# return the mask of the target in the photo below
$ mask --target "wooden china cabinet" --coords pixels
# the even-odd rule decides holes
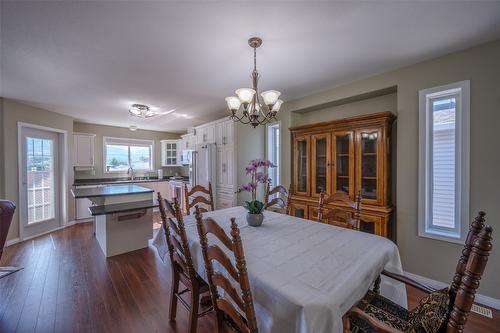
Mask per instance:
[[[290,202],[290,213],[296,216],[315,220],[317,216],[318,201],[320,192],[324,190],[329,194],[339,191],[345,191],[353,200],[357,191],[361,191],[362,199],[361,211],[362,229],[386,237],[392,236],[390,222],[393,209],[391,204],[390,185],[390,138],[391,126],[394,116],[389,112],[384,112],[290,128],[293,148],[292,168],[293,184]]]

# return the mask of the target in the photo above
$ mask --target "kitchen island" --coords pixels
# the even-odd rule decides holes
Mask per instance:
[[[153,197],[154,190],[148,188],[136,185],[107,185],[93,188],[76,188],[71,191],[75,199],[86,198],[92,202],[93,206],[89,208],[91,213],[94,218],[95,229],[95,236],[105,256],[108,257],[148,247],[148,242],[152,237],[153,208],[158,206]]]

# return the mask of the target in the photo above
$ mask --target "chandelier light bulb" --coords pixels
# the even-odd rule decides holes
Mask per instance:
[[[239,98],[234,96],[229,96],[231,97],[226,97],[225,99],[228,106],[229,110],[233,111],[237,111],[240,108],[241,102]]]
[[[254,89],[248,88],[240,88],[235,91],[242,104],[243,103],[247,104],[251,102],[256,92]]]
[[[267,90],[269,91],[262,92],[261,95],[264,100],[264,103],[269,106],[271,107],[272,106],[276,103],[278,99],[281,94],[279,91],[273,90]]]
[[[278,99],[273,106],[271,110],[271,111],[275,112],[279,111],[281,106],[283,102],[281,99]]]

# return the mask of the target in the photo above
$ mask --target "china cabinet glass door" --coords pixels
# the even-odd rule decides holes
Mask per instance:
[[[353,131],[346,131],[344,132],[335,132],[333,135],[333,142],[334,140],[333,149],[334,161],[333,186],[334,192],[341,191],[348,193],[354,199],[354,152]]]
[[[329,194],[332,193],[330,188],[331,180],[331,150],[331,133],[325,133],[323,134],[311,135],[311,146],[312,152],[311,165],[312,173],[311,177],[312,183],[312,196],[318,197],[322,190]]]
[[[358,185],[362,198],[366,201],[375,203],[379,201],[379,196],[380,186],[378,181],[382,175],[379,175],[379,160],[381,136],[381,131],[378,129],[371,129],[369,130],[358,130],[357,135],[358,167],[357,174],[358,172]]]
[[[294,147],[295,152],[294,153],[295,158],[294,165],[294,190],[295,194],[309,195],[310,191],[309,184],[309,167],[310,169],[309,160],[309,143],[310,139],[309,136],[299,136],[295,138]]]

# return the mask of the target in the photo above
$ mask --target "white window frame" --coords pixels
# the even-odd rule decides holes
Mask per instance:
[[[456,243],[464,244],[469,224],[469,207],[470,131],[470,82],[466,80],[428,89],[419,90],[419,173],[418,236]],[[456,96],[455,133],[456,154],[455,159],[455,228],[448,229],[432,225],[431,217],[431,191],[432,171],[431,167],[432,161],[432,142],[431,137],[432,107],[431,103],[434,99],[452,95]]]
[[[278,157],[278,164],[276,168],[277,177],[276,181],[276,185],[280,185],[281,183],[281,170],[282,156],[281,152],[282,148],[282,130],[281,121],[276,122],[266,124],[266,155],[267,159],[272,161],[273,162],[274,162],[272,156],[271,157],[272,152],[270,150],[270,144],[272,144],[275,146],[273,141],[273,143],[270,142],[271,137],[270,139],[269,131],[274,127],[278,127],[279,131],[279,148],[277,153]]]
[[[113,144],[133,146],[150,146],[151,152],[150,151],[151,157],[151,164],[150,162],[151,168],[149,169],[134,169],[134,171],[146,172],[150,172],[154,171],[155,165],[155,144],[154,140],[132,139],[127,138],[107,137],[103,137],[103,174],[111,174],[124,173],[126,172],[120,170],[112,171],[108,171],[106,163],[107,159],[107,153],[106,144]],[[130,165],[130,155],[129,157],[129,167]]]

